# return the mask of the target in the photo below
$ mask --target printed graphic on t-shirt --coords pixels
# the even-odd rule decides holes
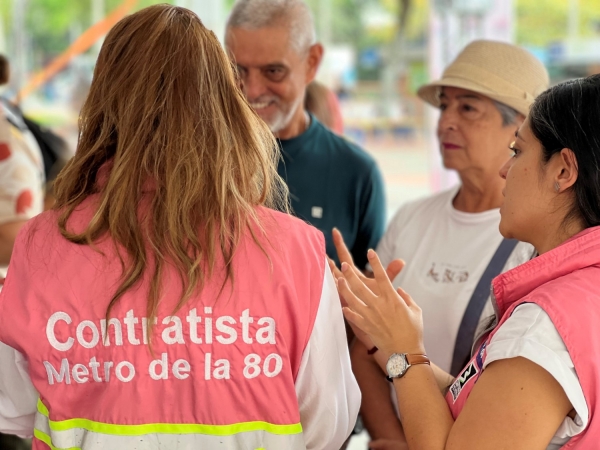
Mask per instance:
[[[444,283],[455,284],[468,282],[469,276],[469,272],[466,267],[443,263],[437,263],[433,262],[425,277],[429,280],[432,280],[436,283]]]

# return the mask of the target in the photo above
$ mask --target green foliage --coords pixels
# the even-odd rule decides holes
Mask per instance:
[[[30,46],[33,50],[35,60],[46,60],[61,53],[83,32],[92,25],[91,0],[16,0],[20,1],[26,1],[25,20]],[[12,33],[13,19],[13,0],[1,0],[0,5],[0,14],[5,24],[4,29],[8,36]],[[158,3],[173,3],[173,0],[140,0],[136,6],[136,10]],[[123,3],[123,0],[105,0],[104,3],[107,14]]]
[[[519,44],[540,46],[544,47],[553,42],[565,39],[568,35],[569,0],[516,0],[517,30],[517,40]],[[578,0],[580,21],[579,26],[579,36],[584,37],[599,35],[597,28],[600,24],[600,0]]]

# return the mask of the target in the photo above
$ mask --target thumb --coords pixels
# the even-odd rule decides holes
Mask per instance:
[[[403,269],[405,265],[404,261],[400,259],[395,259],[388,265],[386,269],[386,273],[391,282],[393,282],[396,277]]]

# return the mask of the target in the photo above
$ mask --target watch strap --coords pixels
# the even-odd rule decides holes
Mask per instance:
[[[426,355],[416,354],[407,354],[406,357],[407,363],[408,361],[409,366],[420,364],[426,364],[430,365],[430,360]]]

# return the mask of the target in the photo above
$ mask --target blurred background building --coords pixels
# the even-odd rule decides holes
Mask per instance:
[[[404,202],[451,185],[456,180],[441,168],[434,133],[437,111],[425,106],[415,95],[418,86],[440,75],[443,67],[471,40],[482,37],[518,43],[526,47],[547,65],[553,82],[600,72],[600,0],[410,0],[307,0],[314,12],[319,38],[326,48],[326,57],[319,74],[319,80],[336,92],[341,106],[345,135],[361,144],[377,158],[384,173],[388,197],[388,217]],[[105,32],[113,19],[159,1],[147,0],[1,0],[0,5],[0,53],[6,54],[13,63],[12,84],[0,95],[17,100],[26,113],[64,136],[75,149],[77,134],[77,116],[91,80],[94,63]],[[234,0],[171,0],[176,4],[190,8],[222,39],[226,17]]]

